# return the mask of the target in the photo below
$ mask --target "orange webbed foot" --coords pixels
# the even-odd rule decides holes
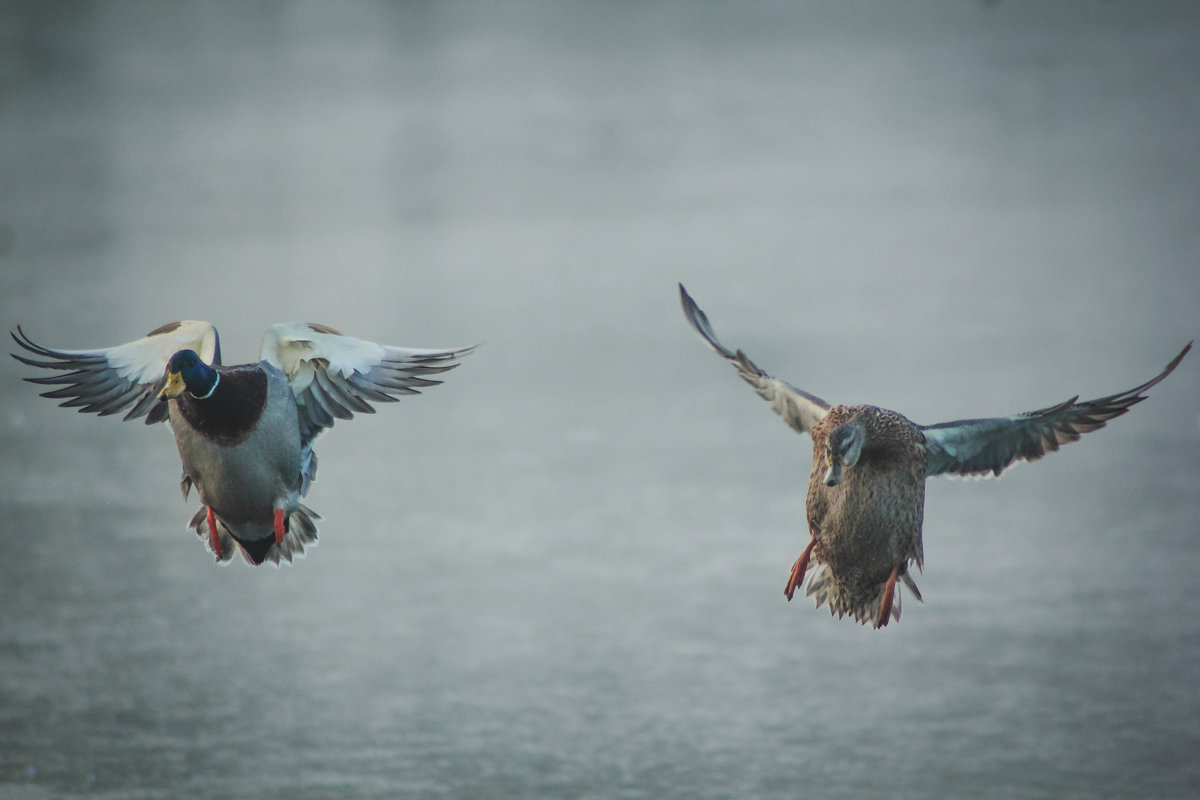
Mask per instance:
[[[788,601],[792,600],[794,593],[802,584],[806,573],[812,550],[815,544],[815,537],[809,543],[794,564],[789,575],[787,583],[785,587],[785,595]]]
[[[212,507],[208,506],[206,510],[206,519],[209,530],[211,547],[217,559],[220,560],[223,555],[223,550],[218,532],[214,513]]]
[[[285,535],[284,512],[282,509],[276,509],[274,513],[274,523],[275,545],[281,544]]]
[[[894,595],[896,590],[896,582],[898,575],[899,566],[894,567],[885,584],[879,615],[875,624],[876,629],[884,627],[888,624],[893,604]]]

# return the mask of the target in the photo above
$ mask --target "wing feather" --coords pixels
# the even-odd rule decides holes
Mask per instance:
[[[1016,460],[1034,461],[1066,444],[1076,441],[1084,434],[1104,427],[1108,421],[1125,413],[1134,405],[1146,399],[1145,392],[1161,381],[1175,369],[1193,345],[1190,341],[1161,373],[1151,380],[1132,389],[1090,401],[1079,402],[1077,397],[1047,408],[1007,417],[962,420],[923,427],[928,457],[927,474],[998,475]]]
[[[422,376],[441,373],[452,369],[476,348],[429,349],[394,347],[345,336],[326,326],[301,323],[283,323],[272,326],[264,335],[261,358],[281,369],[287,376],[299,406],[302,443],[307,446],[323,430],[332,426],[336,419],[351,419],[355,413],[375,413],[371,402],[390,402],[442,382]]]
[[[684,313],[688,321],[709,347],[733,364],[739,374],[771,407],[787,424],[799,433],[809,432],[824,416],[831,406],[825,401],[764,372],[740,350],[733,352],[722,345],[717,338],[705,314],[680,283],[680,295]]]
[[[162,326],[141,339],[114,347],[78,350],[56,350],[37,344],[25,334],[20,326],[9,334],[19,346],[37,358],[12,353],[15,359],[30,366],[64,372],[60,374],[27,378],[27,382],[59,388],[43,392],[41,396],[62,401],[61,406],[104,416],[115,414],[127,409],[123,419],[128,420],[144,417],[147,425],[167,419],[167,406],[156,399],[165,381],[165,368],[173,354],[184,349],[194,349],[207,363],[220,365],[219,337],[215,328],[209,323],[200,321],[182,321]]]

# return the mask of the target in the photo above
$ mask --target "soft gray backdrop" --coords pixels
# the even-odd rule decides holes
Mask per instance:
[[[314,320],[387,344],[484,346],[435,390],[339,426],[320,440],[321,474],[307,501],[325,516],[319,548],[293,568],[217,567],[185,524],[196,506],[179,500],[177,458],[167,429],[77,415],[38,398],[15,361],[0,370],[0,797],[216,798],[1195,797],[1200,786],[1200,356],[1193,355],[1128,416],[1060,453],[995,480],[930,482],[922,605],[907,599],[902,623],[876,633],[781,595],[788,568],[806,541],[802,501],[811,452],[684,326],[675,283],[684,281],[726,339],[773,372],[834,402],[877,402],[924,422],[1016,412],[1125,389],[1151,377],[1200,329],[1200,13],[1191,2],[484,3],[0,2],[0,322],[57,347],[109,346],[177,318],[211,319],[221,330],[228,363],[255,359],[262,329],[276,320]]]

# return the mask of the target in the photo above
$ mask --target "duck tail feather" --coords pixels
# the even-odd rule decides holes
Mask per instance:
[[[229,563],[237,551],[248,565],[255,566],[268,562],[278,566],[285,562],[291,564],[296,558],[305,556],[306,548],[317,545],[318,533],[317,520],[321,519],[320,515],[301,503],[297,508],[287,515],[286,534],[279,544],[275,544],[273,524],[269,523],[238,524],[236,531],[231,529],[227,521],[214,514],[221,551],[218,555],[213,551],[205,507],[201,507],[189,523],[219,563]]]
[[[274,542],[273,533],[267,538],[263,546],[263,550],[256,563],[269,562],[279,567],[284,563],[292,564],[294,560],[305,556],[307,548],[316,546],[318,542],[318,531],[317,520],[321,519],[320,515],[303,504],[298,504],[297,508],[287,515],[286,533],[283,539],[277,546]],[[243,555],[247,555],[243,546]]]
[[[882,583],[868,596],[859,602],[855,603],[837,580],[827,565],[821,564],[811,574],[805,590],[806,596],[814,597],[816,608],[827,605],[831,614],[839,618],[849,615],[861,624],[870,624],[876,628],[882,627],[878,618],[883,604],[884,583]],[[897,576],[917,600],[923,602],[920,592],[906,568]],[[896,586],[889,618],[894,621],[900,621],[902,606],[902,594]]]
[[[213,555],[216,562],[223,565],[230,563],[236,549],[234,540],[227,526],[220,520],[216,518],[217,535],[221,548],[221,552],[217,553],[213,550],[212,541],[207,518],[207,510],[205,506],[201,506],[188,524],[188,528],[194,530],[208,551]]]

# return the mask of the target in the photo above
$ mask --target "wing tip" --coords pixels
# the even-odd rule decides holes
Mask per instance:
[[[1192,348],[1194,343],[1194,339],[1189,341],[1164,369],[1157,380],[1160,380],[1170,374],[1179,364]]]
[[[682,307],[685,318],[696,333],[700,336],[707,346],[728,360],[734,361],[735,357],[734,353],[720,343],[705,313],[686,290],[682,283],[679,283],[680,297]]]
[[[51,354],[47,349],[35,343],[23,330],[22,326],[18,324],[15,332],[11,330],[9,332],[10,336],[17,345],[27,351],[43,357]],[[16,359],[32,366],[42,366],[41,364],[35,363],[15,353],[10,353],[11,356]]]

